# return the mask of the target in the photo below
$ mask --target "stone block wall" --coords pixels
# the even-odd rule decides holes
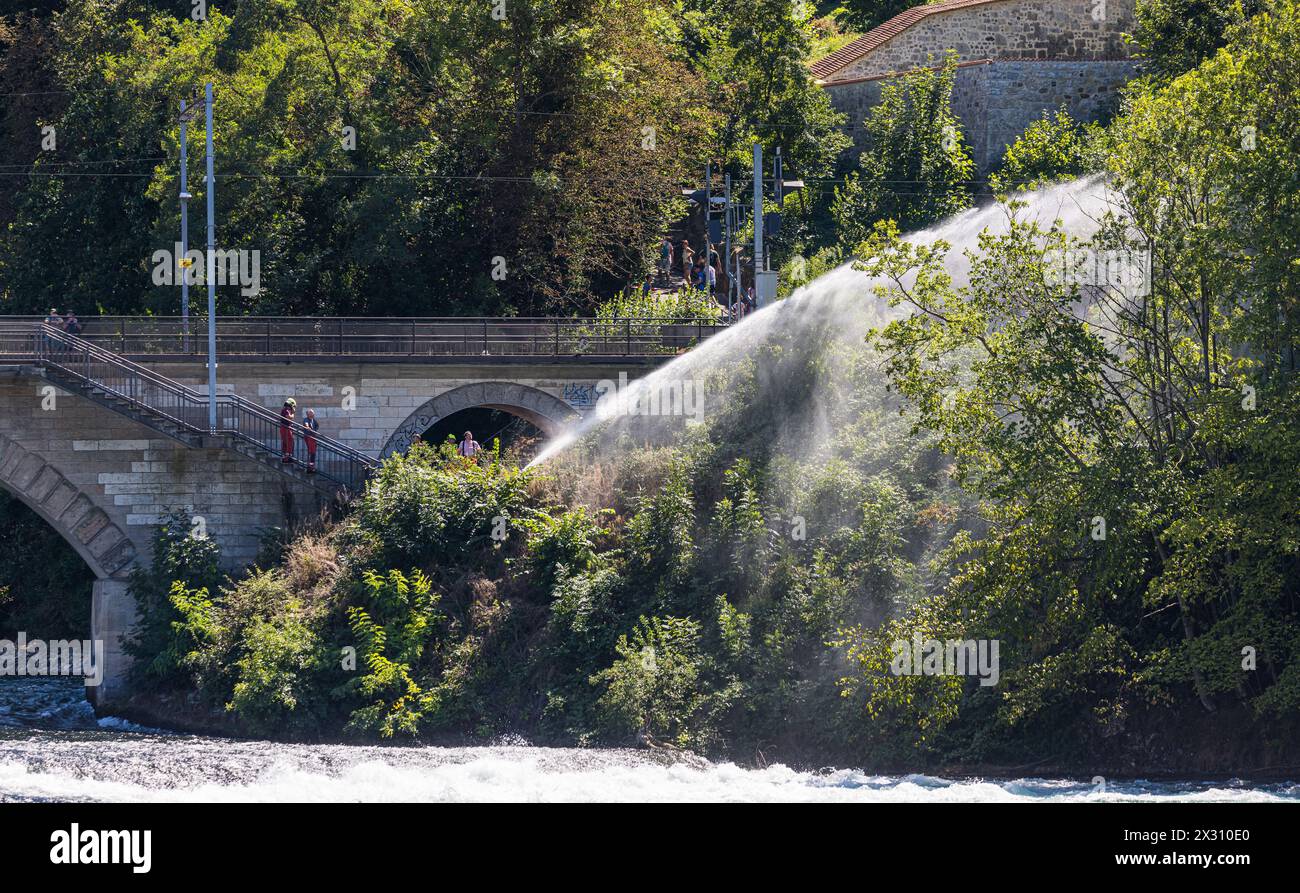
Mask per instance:
[[[1092,121],[1108,118],[1118,106],[1119,89],[1137,74],[1137,61],[1035,61],[1021,60],[980,63],[958,67],[954,80],[953,107],[980,173],[985,174],[997,167],[1006,148],[1036,119],[1063,107],[1077,120]],[[871,108],[879,102],[882,90],[891,80],[888,76],[847,83],[825,85],[834,107],[849,116],[855,146],[850,152],[861,152],[865,146],[865,132],[861,126]]]
[[[314,408],[321,432],[372,456],[380,456],[395,433],[407,422],[430,415],[424,408],[438,396],[492,382],[492,386],[466,395],[474,405],[519,407],[539,420],[544,429],[549,423],[562,424],[561,415],[582,416],[594,407],[594,387],[602,380],[617,381],[621,370],[634,380],[650,368],[642,366],[595,366],[588,364],[545,366],[463,366],[393,363],[349,363],[304,361],[289,364],[241,363],[229,362],[222,364],[218,388],[256,402],[278,413],[286,397],[295,397],[300,418],[307,408]],[[206,388],[205,370],[197,364],[150,364],[162,374],[200,390]]]
[[[928,14],[827,79],[831,82],[896,73],[941,62],[948,49],[956,52],[959,61],[990,59],[1072,60],[1129,59],[1132,52],[1122,35],[1133,30],[1135,0],[998,0],[991,2],[960,7]]]
[[[1131,61],[1054,61],[1022,62],[995,62],[983,67],[983,84],[967,96],[954,91],[954,111],[967,127],[977,149],[975,160],[982,170],[990,170],[999,163],[1006,149],[1024,130],[1044,113],[1063,107],[1078,121],[1107,120],[1118,108],[1120,88],[1137,74],[1138,63]]]
[[[259,548],[261,531],[319,511],[322,495],[255,461],[225,449],[191,449],[136,422],[71,393],[55,390],[53,406],[44,400],[49,383],[38,375],[10,373],[0,376],[0,419],[5,420],[0,440],[0,485],[27,503],[60,531],[101,577],[125,577],[134,561],[148,557],[154,531],[162,518],[175,511],[189,518],[201,517],[207,532],[220,546],[225,566],[232,570],[251,564]]]

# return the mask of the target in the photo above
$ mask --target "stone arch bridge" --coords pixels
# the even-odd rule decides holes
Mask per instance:
[[[90,635],[106,644],[105,681],[90,697],[100,706],[124,694],[126,661],[120,638],[136,621],[127,581],[137,563],[147,560],[155,530],[171,514],[197,519],[220,547],[228,571],[253,562],[264,531],[315,514],[345,489],[355,491],[382,457],[408,447],[415,436],[457,411],[481,407],[500,409],[527,420],[552,436],[593,410],[601,381],[639,377],[714,332],[716,327],[704,321],[640,321],[468,319],[218,319],[217,425],[209,424],[205,320],[105,317],[84,320],[82,338],[70,337],[31,318],[0,317],[0,487],[24,502],[61,534],[95,573]],[[306,474],[304,442],[296,436],[294,461],[286,466],[279,455],[279,407],[292,395],[301,412],[313,407],[320,426],[316,474]]]

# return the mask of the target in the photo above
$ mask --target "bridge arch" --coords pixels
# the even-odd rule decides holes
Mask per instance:
[[[90,639],[102,644],[102,679],[96,687],[87,686],[87,698],[99,707],[126,696],[129,690],[128,673],[132,658],[125,652],[124,639],[138,620],[134,598],[130,595],[128,577],[137,560],[137,548],[120,526],[86,493],[44,457],[0,433],[0,486],[39,515],[76,551],[96,577],[91,593]]]
[[[574,407],[559,398],[537,388],[510,382],[488,381],[453,388],[428,400],[404,420],[387,440],[380,452],[381,458],[406,450],[416,437],[447,416],[465,409],[482,408],[499,409],[516,415],[535,425],[548,436],[554,436],[578,420],[580,415]]]
[[[125,580],[136,558],[135,546],[126,534],[92,498],[69,480],[61,471],[38,454],[25,448],[11,438],[0,434],[0,486],[30,508],[63,537],[89,566],[98,580]]]

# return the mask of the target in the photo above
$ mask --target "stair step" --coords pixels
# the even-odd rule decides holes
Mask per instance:
[[[267,447],[239,439],[228,433],[222,433],[219,440],[207,434],[195,432],[187,425],[173,420],[146,404],[109,390],[104,385],[64,373],[56,367],[44,366],[44,376],[67,390],[78,394],[93,402],[138,422],[190,448],[221,447],[274,468],[293,479],[328,493],[336,493],[340,486],[333,481],[315,474],[307,474],[305,468],[298,464],[284,464],[275,446]],[[149,393],[147,386],[142,398],[148,399]]]

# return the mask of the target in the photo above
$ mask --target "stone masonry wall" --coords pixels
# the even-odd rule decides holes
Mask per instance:
[[[188,518],[202,517],[208,534],[220,545],[226,567],[233,570],[254,561],[259,545],[259,530],[285,525],[287,505],[297,518],[318,512],[321,498],[315,491],[230,450],[188,448],[143,425],[75,395],[56,390],[53,409],[41,406],[47,381],[37,375],[8,373],[0,377],[0,449],[0,485],[24,500],[55,526],[102,576],[125,577],[133,561],[147,558],[156,526],[168,513],[179,512]],[[125,537],[129,545],[101,539],[114,537],[113,529]],[[127,562],[117,561],[123,552],[130,552]]]
[[[220,367],[219,386],[223,392],[236,393],[278,412],[286,396],[296,398],[300,417],[307,408],[315,409],[321,432],[361,451],[378,457],[391,436],[433,398],[462,387],[492,382],[505,386],[481,393],[481,405],[525,405],[530,390],[540,391],[556,401],[555,410],[582,415],[592,410],[597,395],[594,388],[601,380],[617,381],[621,370],[632,380],[648,371],[648,367],[580,364],[569,366],[461,366],[417,364],[306,362],[272,364],[227,362]],[[194,364],[152,364],[158,372],[197,389],[206,388],[204,367]],[[355,397],[355,407],[344,409],[345,397]]]
[[[858,60],[831,75],[828,82],[878,76],[941,63],[947,50],[955,50],[960,62],[987,59],[1061,59],[1070,60],[1129,59],[1132,54],[1122,35],[1133,30],[1135,0],[1005,0],[935,13],[925,17]]]
[[[1076,120],[1091,121],[1108,118],[1117,106],[1119,89],[1136,74],[1138,63],[1131,61],[1031,61],[1020,60],[960,66],[954,78],[953,107],[981,174],[997,167],[1006,148],[1036,119],[1063,106]],[[879,102],[883,86],[892,79],[885,77],[842,84],[826,85],[833,106],[850,117],[855,153],[865,149],[865,132],[861,126],[871,108]]]
[[[1119,89],[1137,74],[1138,63],[1131,61],[1099,61],[1093,62],[1048,61],[1044,62],[998,62],[982,67],[986,72],[986,86],[973,97],[954,95],[954,110],[964,121],[969,118],[977,130],[982,117],[981,153],[975,157],[982,170],[990,169],[999,163],[1005,150],[1029,125],[1046,111],[1053,111],[1063,106],[1074,119],[1082,121],[1106,120],[1118,109]]]

